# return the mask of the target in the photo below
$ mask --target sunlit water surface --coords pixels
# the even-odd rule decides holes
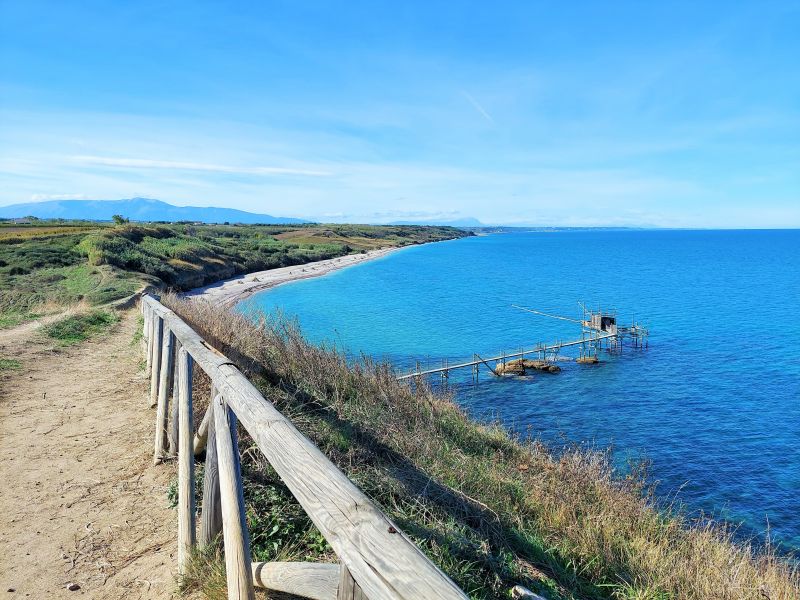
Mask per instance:
[[[297,317],[312,340],[333,342],[353,353],[361,352],[391,361],[399,367],[467,358],[476,352],[489,355],[542,341],[577,338],[578,326],[525,313],[511,307],[516,303],[556,314],[579,317],[578,301],[616,307],[623,321],[634,317],[651,325],[650,349],[606,356],[596,368],[563,362],[560,375],[537,375],[530,379],[495,379],[484,370],[476,387],[468,370],[452,378],[459,402],[476,417],[499,417],[513,428],[528,430],[555,445],[578,442],[598,447],[613,446],[615,461],[622,469],[629,457],[646,457],[661,498],[679,498],[692,512],[705,511],[741,524],[740,532],[763,537],[766,531],[789,548],[800,549],[800,231],[585,231],[575,232],[498,234],[403,249],[385,258],[316,279],[289,284],[256,295],[241,304],[239,310],[280,310]]]

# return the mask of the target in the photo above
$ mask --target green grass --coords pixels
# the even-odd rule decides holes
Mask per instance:
[[[41,315],[37,313],[28,312],[24,313],[16,312],[9,312],[5,313],[0,313],[0,329],[4,329],[14,327],[26,322],[39,318]]]
[[[14,359],[0,358],[0,371],[11,370],[16,370],[21,369],[22,366],[20,362]]]
[[[87,313],[68,317],[49,325],[44,328],[45,334],[65,346],[72,345],[86,340],[103,332],[118,321],[118,317],[111,311],[97,310]]]
[[[67,228],[68,233],[54,233],[22,237],[0,237],[0,328],[12,327],[43,315],[60,310],[65,306],[80,303],[99,305],[130,295],[142,286],[141,275],[123,272],[111,266],[93,266],[88,264],[85,257],[79,250],[79,243],[96,228],[74,234],[75,228]]]

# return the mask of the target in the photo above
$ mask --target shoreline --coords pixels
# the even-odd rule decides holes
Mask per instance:
[[[216,306],[231,307],[255,293],[284,284],[310,278],[323,276],[336,271],[383,257],[408,246],[382,248],[368,251],[362,254],[351,254],[325,260],[249,273],[220,281],[184,292],[182,296],[187,298],[204,300]]]

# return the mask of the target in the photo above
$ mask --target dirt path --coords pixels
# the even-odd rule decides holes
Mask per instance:
[[[67,349],[57,349],[32,327],[23,326],[0,336],[0,356],[21,361],[22,369],[0,372],[0,594],[4,598],[169,598],[175,589],[176,539],[174,511],[167,506],[166,490],[172,476],[171,465],[151,466],[153,414],[146,400],[147,381],[139,367],[140,349],[132,342],[138,311],[128,311],[108,335]],[[81,587],[74,592],[66,589],[73,582]]]
[[[25,323],[16,327],[8,329],[0,329],[0,348],[6,348],[19,345],[19,340],[33,339],[32,336],[37,330],[43,326],[53,322],[74,312],[72,308],[58,313],[45,316]]]

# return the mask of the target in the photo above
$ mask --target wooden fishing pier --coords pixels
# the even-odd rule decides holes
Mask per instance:
[[[581,338],[568,341],[560,341],[549,344],[540,343],[530,348],[486,358],[474,353],[472,359],[452,364],[446,359],[442,360],[441,366],[421,369],[419,362],[414,370],[397,377],[398,381],[438,374],[444,379],[448,379],[451,371],[467,368],[471,368],[473,372],[473,379],[477,380],[480,367],[484,366],[495,376],[511,374],[519,375],[525,373],[526,369],[556,372],[561,368],[552,368],[555,362],[563,360],[572,360],[559,356],[563,348],[579,347],[579,355],[574,361],[583,364],[595,364],[599,362],[598,352],[603,347],[611,352],[621,351],[625,342],[634,348],[643,349],[648,347],[649,329],[634,321],[628,326],[618,326],[616,311],[599,309],[595,310],[589,309],[580,303],[583,313],[583,319],[578,319],[550,314],[517,305],[511,306],[523,311],[545,317],[576,323],[581,326]],[[533,356],[537,360],[527,361],[527,356]]]

